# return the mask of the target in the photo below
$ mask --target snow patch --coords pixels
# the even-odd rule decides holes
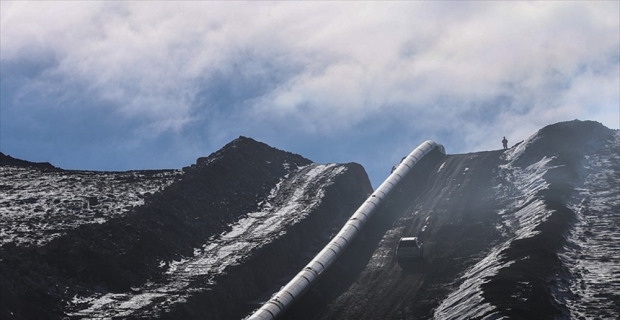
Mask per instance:
[[[578,221],[574,228],[571,232],[564,252],[560,254],[560,258],[568,268],[570,273],[567,284],[559,287],[555,296],[556,300],[565,303],[570,313],[570,318],[601,319],[620,319],[620,310],[617,305],[620,300],[620,223],[620,146],[620,131],[616,131],[614,141],[597,153],[588,157],[588,165],[594,169],[591,174],[587,177],[583,187],[579,189],[572,208],[577,214]]]
[[[498,193],[505,193],[512,192],[512,204],[497,213],[503,218],[503,226],[496,226],[503,232],[507,239],[495,247],[479,262],[471,268],[457,281],[461,283],[458,288],[447,296],[433,314],[435,319],[470,319],[474,318],[489,319],[506,319],[508,318],[496,312],[497,308],[484,300],[482,286],[501,270],[510,267],[515,261],[502,262],[503,251],[508,248],[514,241],[535,236],[539,232],[534,230],[539,225],[548,219],[551,213],[546,207],[543,201],[535,198],[538,191],[549,188],[549,183],[543,178],[549,169],[555,168],[549,164],[553,158],[544,157],[539,161],[525,168],[513,166],[513,161],[522,155],[527,145],[537,138],[535,137],[518,146],[509,156],[510,162],[500,167],[499,173],[505,182],[495,188]]]
[[[5,166],[0,166],[0,200],[0,245],[11,242],[18,244],[28,244],[40,246],[84,224],[101,224],[114,217],[122,216],[130,212],[133,207],[143,205],[146,197],[167,187],[184,172],[179,170],[112,172],[78,171],[42,171],[37,168]]]
[[[126,317],[141,309],[150,309],[144,316],[153,316],[166,310],[172,305],[186,300],[191,290],[208,290],[208,285],[197,289],[192,289],[191,283],[198,280],[211,285],[215,283],[217,275],[221,274],[227,267],[238,264],[254,250],[272,241],[285,233],[287,227],[304,219],[322,200],[325,187],[333,183],[334,178],[346,171],[346,167],[334,164],[320,165],[312,164],[286,176],[272,189],[268,197],[259,203],[259,210],[248,214],[231,226],[231,230],[211,239],[209,243],[194,250],[194,256],[170,263],[160,262],[160,266],[168,266],[165,272],[168,278],[159,284],[150,283],[139,289],[139,293],[107,294],[91,299],[75,297],[73,303],[90,304],[87,308],[75,312],[69,316],[93,318],[110,317]]]

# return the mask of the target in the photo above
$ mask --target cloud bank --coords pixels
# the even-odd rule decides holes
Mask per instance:
[[[426,139],[437,139],[450,154],[499,148],[502,135],[516,143],[546,124],[578,118],[596,120],[614,129],[620,126],[620,3],[616,2],[133,2],[1,2],[2,147],[19,153],[28,148],[63,153],[57,160],[69,166],[90,166],[107,170],[127,166],[182,166],[242,134],[308,157],[317,162],[358,161],[368,169],[374,184],[388,173],[392,163]],[[105,165],[100,164],[102,156],[108,155]],[[49,154],[44,161],[54,160]]]

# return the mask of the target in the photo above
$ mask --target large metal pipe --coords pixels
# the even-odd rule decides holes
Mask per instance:
[[[406,157],[402,161],[388,177],[368,198],[355,212],[339,232],[295,277],[260,308],[247,318],[247,320],[274,320],[303,295],[336,260],[354,239],[365,224],[389,195],[392,189],[408,174],[415,164],[427,154],[436,149],[445,154],[444,146],[428,139],[415,149]]]

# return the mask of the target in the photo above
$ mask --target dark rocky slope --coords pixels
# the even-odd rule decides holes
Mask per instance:
[[[284,317],[290,319],[582,319],[614,319],[619,317],[620,231],[620,133],[591,121],[571,121],[550,125],[510,149],[447,156],[434,152],[423,159],[390,197],[343,256]],[[99,209],[107,220],[88,220],[80,226],[65,229],[51,240],[28,242],[20,229],[12,234],[25,241],[5,241],[0,251],[1,319],[111,318],[238,319],[250,313],[299,271],[339,228],[371,191],[367,176],[358,164],[317,165],[302,157],[274,149],[247,138],[240,138],[180,173],[164,177],[141,173],[128,183],[155,181],[165,187],[149,194],[141,191],[143,203],[120,214],[108,214],[101,203],[82,207],[83,217]],[[20,199],[13,195],[30,190],[22,183],[18,186],[9,179],[37,176],[67,172],[47,166],[40,168],[15,159],[4,163],[0,192],[12,198],[0,203],[0,220],[9,214],[7,208],[26,208],[24,212],[37,217],[36,206],[53,203],[42,194]],[[425,261],[407,263],[394,258],[394,248],[400,236],[421,235],[425,244]],[[112,172],[108,178],[87,173],[104,181],[116,181]],[[120,182],[133,179],[119,173]],[[107,201],[112,198],[100,194],[97,199]],[[42,216],[54,217],[58,210]]]
[[[195,249],[205,245],[216,235],[229,231],[233,222],[256,210],[259,203],[268,197],[276,185],[301,167],[310,165],[311,161],[298,155],[278,150],[248,138],[240,137],[206,158],[199,158],[195,165],[184,168],[184,174],[167,188],[146,196],[144,205],[136,207],[124,216],[115,217],[103,223],[84,224],[42,245],[18,245],[6,242],[0,250],[1,312],[2,319],[51,319],[60,318],[81,308],[70,300],[73,296],[85,297],[113,292],[132,292],[150,282],[158,282],[170,263],[193,255]],[[210,315],[216,318],[242,314],[254,306],[247,303],[271,288],[281,274],[294,271],[286,269],[308,252],[299,248],[311,248],[321,241],[319,235],[338,226],[357,206],[372,189],[364,171],[359,165],[350,164],[322,191],[324,200],[305,220],[291,226],[280,239],[269,239],[268,243],[248,256],[245,263],[230,267],[209,290],[188,298],[188,303],[181,307],[174,306],[167,310],[168,317]],[[15,159],[3,162],[3,166],[30,165],[26,162]],[[197,279],[191,286],[199,288],[204,280]],[[139,311],[133,316],[141,317]]]
[[[14,158],[9,155],[5,155],[4,153],[0,152],[0,166],[5,166],[28,167],[34,167],[42,169],[49,169],[53,170],[56,169],[60,169],[47,162],[32,162],[20,159]]]
[[[341,258],[339,266],[328,272],[311,292],[300,300],[286,315],[286,319],[580,319],[614,319],[620,316],[618,293],[620,282],[614,280],[620,273],[620,247],[617,243],[620,218],[620,133],[593,121],[570,121],[547,126],[525,141],[510,149],[448,156],[434,162],[420,163],[423,172],[415,172],[401,188],[406,197],[396,197],[375,215],[373,223],[367,225],[365,243],[353,248]],[[416,236],[424,238],[425,261],[406,263],[395,260],[394,249],[400,236]]]

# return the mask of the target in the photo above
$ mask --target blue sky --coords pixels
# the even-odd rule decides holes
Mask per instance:
[[[33,161],[48,161],[64,169],[113,170],[180,168],[217,150],[241,134],[284,150],[298,153],[318,163],[357,162],[365,167],[375,188],[383,181],[393,164],[428,138],[443,144],[449,154],[499,149],[504,135],[512,144],[524,139],[545,125],[573,119],[595,120],[617,130],[620,125],[620,10],[619,1],[495,2],[108,2],[83,1],[53,2],[1,1],[0,150],[12,156]]]

